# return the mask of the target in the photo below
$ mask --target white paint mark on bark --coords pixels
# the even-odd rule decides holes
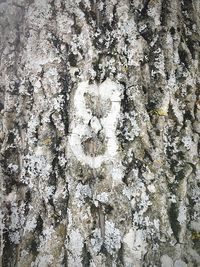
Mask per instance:
[[[118,144],[115,132],[120,112],[120,106],[122,87],[109,79],[105,79],[107,80],[98,86],[97,84],[90,85],[86,82],[82,82],[79,84],[74,97],[74,116],[71,125],[71,134],[69,138],[69,142],[71,150],[77,159],[82,163],[87,164],[92,168],[99,168],[103,162],[116,162],[118,157],[117,152],[118,148]],[[100,145],[104,148],[102,153],[98,153],[96,140],[100,139],[98,135],[99,131],[104,137],[103,141]],[[94,138],[94,142],[89,146],[87,154],[83,147],[83,140],[88,140]]]
[[[80,267],[82,266],[82,257],[81,259],[83,244],[83,239],[78,229],[74,230],[72,230],[69,236],[69,246],[70,250],[69,257],[69,266]]]

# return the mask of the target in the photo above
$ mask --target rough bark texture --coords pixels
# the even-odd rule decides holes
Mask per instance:
[[[0,94],[1,190],[2,221],[1,228],[1,259],[3,267],[42,267],[79,266],[174,267],[197,267],[200,263],[200,245],[199,188],[200,183],[199,138],[200,129],[199,68],[200,0],[106,0],[102,1],[90,0],[0,0],[0,22],[1,42],[0,46],[1,64]]]

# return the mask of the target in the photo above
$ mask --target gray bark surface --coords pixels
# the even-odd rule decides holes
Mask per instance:
[[[199,200],[200,172],[199,147],[200,119],[200,80],[199,76],[200,24],[200,0],[194,0],[128,0],[97,1],[93,0],[0,0],[0,171],[1,185],[0,190],[1,212],[1,266],[6,267],[82,267],[118,266],[133,267],[200,267],[200,204]]]

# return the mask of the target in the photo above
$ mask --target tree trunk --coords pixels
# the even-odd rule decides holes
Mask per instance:
[[[103,266],[148,267],[197,267],[200,263],[200,230],[199,203],[200,167],[199,152],[200,115],[199,80],[200,0],[133,0],[111,1],[79,0],[0,0],[0,13],[1,41],[0,45],[1,65],[0,93],[1,195],[1,261],[3,267],[79,267],[84,266],[99,267]]]

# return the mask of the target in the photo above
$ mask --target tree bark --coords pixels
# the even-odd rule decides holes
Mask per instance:
[[[142,0],[103,1],[90,0],[0,0],[0,31],[1,35],[0,52],[1,58],[0,101],[1,225],[1,261],[3,267],[77,267],[85,266],[166,267],[197,267],[200,263],[200,228],[199,205],[200,165],[199,152],[200,114],[199,46],[200,42],[200,0]]]

